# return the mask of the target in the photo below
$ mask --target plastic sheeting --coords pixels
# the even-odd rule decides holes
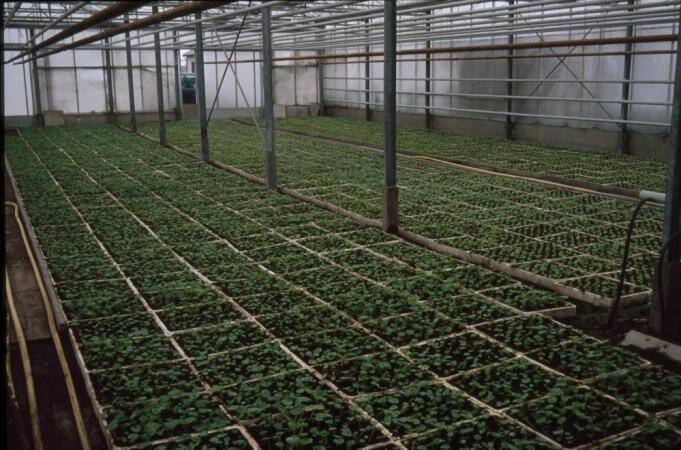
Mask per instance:
[[[514,59],[514,79],[548,79],[552,82],[515,82],[513,95],[560,98],[621,100],[622,83],[593,83],[599,80],[623,80],[624,55],[608,56],[558,58],[551,53],[623,51],[624,44],[603,46],[548,48],[516,51],[516,54],[544,54],[546,58]],[[491,52],[434,53],[431,74],[431,102],[433,114],[441,116],[462,117],[485,120],[505,121],[505,115],[466,111],[451,111],[458,109],[502,112],[506,110],[506,100],[502,98],[474,98],[447,94],[467,94],[506,95],[506,81],[471,81],[465,79],[507,79],[506,59],[488,60],[441,61],[437,58],[487,56]],[[364,57],[349,58],[347,64],[337,64],[335,59],[324,65],[325,101],[350,108],[364,108]],[[621,104],[550,100],[514,99],[513,112],[533,115],[613,119],[621,119]],[[397,63],[397,103],[399,112],[424,114],[425,93],[425,55],[406,55],[402,59],[419,60]],[[632,57],[632,80],[671,80],[676,55],[667,53],[654,55],[636,55]],[[580,30],[546,34],[534,33],[516,37],[516,42],[536,42],[540,40],[557,40],[624,36],[625,28],[614,28],[606,31],[599,30],[586,33]],[[673,86],[669,84],[636,84],[631,87],[630,97],[632,101],[671,103]],[[669,123],[672,106],[631,104],[629,112],[629,120],[636,121]],[[556,119],[545,117],[514,117],[514,121],[520,123],[538,123],[549,125],[617,130],[618,124],[584,120]],[[383,66],[382,57],[376,57],[380,62],[370,63],[372,109],[382,110]],[[438,47],[495,44],[507,44],[506,35],[479,39],[433,40],[431,46]],[[676,25],[636,26],[635,35],[656,34],[669,34],[678,32]],[[673,50],[676,46],[671,42],[634,44],[633,51],[662,50]],[[659,133],[663,127],[657,126],[630,124],[629,129],[644,133]],[[397,48],[423,48],[426,44],[414,43],[403,43]],[[348,46],[338,52],[361,52],[366,48]],[[372,46],[370,51],[382,51],[382,46]],[[581,84],[574,80],[589,80]],[[446,8],[439,13],[451,11]],[[567,81],[559,83],[553,80]]]
[[[92,114],[107,112],[107,87],[104,63],[104,50],[75,49],[66,51],[38,60],[41,102],[44,111],[62,111],[66,114]],[[33,98],[30,68],[30,64],[18,65],[5,65],[5,115],[10,116],[33,115]],[[155,68],[155,59],[153,50],[141,50],[133,48],[132,53],[136,110],[140,112],[157,111],[157,98]],[[114,68],[113,96],[116,112],[129,112],[126,57],[124,50],[114,50],[112,54],[112,64]],[[175,106],[175,71],[173,67],[174,62],[172,50],[161,50],[164,104],[167,110],[172,110]],[[5,43],[24,43],[27,39],[27,30],[17,29],[4,30]],[[149,36],[133,42],[148,46],[153,45],[153,36]],[[46,38],[59,31],[51,30],[42,35]],[[10,57],[17,52],[4,51],[5,59]],[[80,33],[79,38],[90,33]],[[64,42],[73,42],[72,37]]]

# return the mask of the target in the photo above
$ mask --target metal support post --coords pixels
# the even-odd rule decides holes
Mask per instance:
[[[426,52],[425,57],[425,93],[424,97],[425,105],[425,121],[426,129],[432,129],[431,99],[431,54]],[[425,13],[427,17],[426,20],[426,29],[428,33],[430,30],[430,19],[431,11],[426,9]],[[425,43],[426,50],[431,48],[431,41],[429,38]]]
[[[512,47],[508,51],[509,58],[506,59],[507,67],[507,72],[506,93],[507,97],[506,102],[506,112],[509,113],[506,117],[505,126],[505,140],[513,140],[513,130],[514,128],[512,112],[513,101],[511,97],[513,94],[513,85],[514,59],[513,57],[514,51]],[[509,33],[507,43],[512,46],[514,42],[514,35]],[[514,12],[509,12],[509,23],[511,27],[513,24]],[[508,0],[509,7],[514,6],[514,0]]]
[[[166,145],[166,136],[164,111],[163,90],[162,67],[160,45],[160,32],[158,31],[154,33],[154,44],[156,77],[157,95],[159,130],[159,140],[162,145]],[[154,15],[158,13],[158,7],[153,5],[152,12]],[[160,25],[156,24],[156,29],[160,28]]]
[[[32,89],[33,93],[34,103],[35,111],[34,109],[35,124],[40,127],[44,127],[44,117],[42,109],[40,88],[38,67],[37,64],[37,60],[32,60],[31,64],[33,87]],[[34,29],[29,27],[29,33],[31,40],[34,36]],[[35,56],[34,52],[32,55]]]
[[[108,114],[108,123],[111,124],[115,122],[115,115],[114,92],[114,85],[112,64],[111,57],[111,49],[107,48],[104,52],[105,60],[105,68],[107,87],[107,100],[108,106],[107,110]],[[108,45],[110,44],[110,38],[105,39],[105,44]]]
[[[623,121],[629,120],[629,103],[631,87],[631,83],[627,83],[631,79],[632,63],[632,52],[634,44],[628,41],[625,45],[624,66],[623,71],[622,98],[623,102],[621,105],[621,117]],[[621,154],[630,154],[630,135],[627,122],[623,122],[620,129],[620,133],[619,150]],[[630,39],[633,35],[634,28],[632,24],[626,26],[626,37]],[[633,12],[634,8],[635,0],[628,0],[629,12]]]
[[[326,115],[326,110],[324,98],[324,70],[323,59],[317,59],[317,68],[318,86],[319,108],[319,115],[323,116]],[[324,50],[321,50],[318,52],[320,56],[324,54]]]
[[[200,125],[200,133],[201,157],[204,162],[208,162],[210,159],[208,133],[207,125],[208,126],[206,109],[204,63],[203,38],[203,33],[202,22],[197,22],[195,26],[196,37],[195,60],[196,88],[196,99]],[[201,20],[201,12],[196,12],[196,20]]]
[[[175,95],[176,99],[175,112],[175,120],[180,122],[183,118],[183,105],[182,92],[180,82],[180,77],[181,71],[180,56],[179,49],[175,48],[173,51],[174,60],[175,80]],[[178,40],[177,31],[174,29],[173,34],[174,45],[178,45]]]
[[[385,182],[383,197],[383,229],[388,232],[396,232],[398,228],[398,188],[396,182],[396,33],[396,2],[386,1],[384,5],[384,148]]]
[[[135,108],[134,83],[133,82],[133,70],[132,59],[131,44],[129,38],[129,32],[125,33],[126,41],[125,45],[126,51],[127,77],[128,82],[130,121],[130,128],[133,133],[137,133],[137,124]],[[127,13],[125,17],[125,23],[129,20]]]
[[[664,338],[672,341],[681,342],[681,264],[680,260],[681,256],[681,33],[677,42],[675,76],[668,156],[668,173],[667,188],[665,200],[665,213],[663,233],[663,248],[658,275],[660,282],[655,284],[651,310],[650,325],[653,330]]]
[[[364,72],[365,78],[365,121],[370,122],[373,116],[371,107],[370,102],[371,98],[370,89],[370,56],[365,56]],[[368,26],[370,22],[369,18],[365,19],[365,24],[367,24],[367,42],[369,39]],[[368,54],[370,51],[370,46],[367,44],[365,47],[365,52]]]
[[[271,11],[269,7],[262,10],[262,16],[263,64],[263,81],[265,126],[266,173],[265,174],[266,184],[268,188],[275,189],[277,184],[276,171],[276,161],[274,147],[274,128],[273,105],[273,79],[271,37]]]

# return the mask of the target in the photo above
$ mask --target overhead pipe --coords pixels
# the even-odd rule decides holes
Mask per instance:
[[[227,18],[234,17],[250,12],[258,11],[267,7],[279,6],[287,3],[286,1],[279,0],[275,1],[272,1],[258,5],[227,12],[227,13],[204,17],[202,19],[189,21],[179,24],[163,27],[160,31],[168,31],[180,29],[185,29],[189,26],[194,26],[198,23],[202,23],[208,21],[214,21]],[[232,24],[226,24],[210,27],[204,27],[203,32],[212,31],[220,27],[225,27]],[[178,39],[188,36],[195,36],[195,30],[182,35],[177,36]],[[144,33],[140,34],[135,38],[142,38],[154,34],[154,32]],[[161,42],[172,39],[173,41],[177,40],[175,36],[171,37],[166,37],[161,39]],[[119,44],[127,40],[127,38],[118,41],[114,41],[114,44]],[[306,9],[308,12],[314,8]],[[276,15],[273,19],[277,18]]]
[[[481,32],[495,29],[504,36],[510,32],[517,33],[519,29],[526,29],[530,27],[530,32],[540,26],[544,27],[550,23],[560,31],[564,31],[565,24],[576,23],[585,26],[586,22],[594,23],[602,28],[603,15],[593,16],[594,10],[579,16],[573,16],[566,20],[563,13],[546,14],[546,9],[556,9],[545,6],[538,9],[542,14],[542,20],[529,22],[509,28],[505,25],[497,25],[501,16],[497,14],[484,21],[495,25],[491,28],[486,24],[469,28],[464,37],[468,39],[470,32]],[[642,18],[658,17],[666,15],[665,10],[649,10],[654,6],[675,6],[667,1],[648,5],[633,16],[625,7],[619,7],[615,5],[608,5],[608,26],[612,26],[615,18],[631,21],[635,19],[639,24]],[[279,48],[286,42],[291,42],[291,35],[295,34],[296,37],[305,36],[311,37],[309,41],[329,50],[331,45],[328,40],[319,40],[315,34],[314,25],[299,27],[303,20],[292,24],[284,24],[286,33],[283,37],[276,40],[275,45]],[[399,24],[405,31],[401,36],[402,41],[407,37],[413,38],[417,41],[428,38],[435,39],[437,33],[429,31],[425,36],[415,34],[420,32],[416,27],[422,19],[401,19]],[[360,46],[364,41],[357,38],[363,29],[361,25],[352,25],[339,30],[346,38],[340,40],[342,47]],[[450,14],[443,14],[432,20],[432,24],[442,23],[437,29],[438,33],[456,28],[456,24],[443,23]],[[382,30],[377,26],[370,26],[376,30],[370,34],[375,38],[372,42],[378,44],[382,42]],[[471,13],[472,17],[467,15],[466,21],[486,17],[492,9],[481,14]],[[667,10],[675,22],[677,8],[673,8],[673,12]],[[613,17],[613,11],[625,11]],[[529,7],[528,9],[519,10],[518,14],[530,11]],[[244,40],[244,42],[255,42],[256,38]],[[323,23],[336,23],[340,20],[332,20]],[[550,21],[546,20],[549,16],[558,18]],[[448,35],[440,37],[444,39],[452,37]],[[621,24],[614,24],[618,27],[625,26]],[[347,37],[354,39],[347,42]],[[538,5],[541,3],[537,2],[532,5]],[[293,50],[300,50],[300,48],[293,48]],[[488,37],[493,35],[482,35]]]
[[[3,23],[3,27],[6,27],[8,23],[10,23],[12,19],[21,6],[22,2],[15,2],[15,3],[7,18]]]
[[[327,23],[341,23],[353,18],[359,19],[373,12],[377,14],[367,16],[381,18],[383,15],[383,6],[362,10],[354,10],[349,12],[331,15],[331,16],[307,18],[294,23],[285,23],[275,24],[276,20],[297,14],[297,12],[287,12],[272,16],[273,25],[271,30],[282,29],[286,32],[290,31],[291,26],[297,26],[312,22],[311,25],[304,27],[304,29],[316,29]],[[427,2],[421,1],[410,3],[402,3],[397,6],[398,11],[408,10],[411,11],[419,11],[423,9],[424,5],[434,4],[438,1],[432,0]],[[343,6],[357,2],[353,1],[345,1],[343,2],[338,2],[332,5],[326,5],[308,8],[304,9],[306,13],[327,9],[332,6]],[[458,7],[464,5],[460,2],[438,3],[437,8],[444,8],[459,3]],[[204,30],[216,30],[230,25],[218,25]],[[257,9],[263,9],[270,3],[261,5]],[[476,0],[467,2],[464,4],[473,4]],[[235,13],[244,12],[247,10],[242,10]],[[190,41],[182,41],[181,44],[189,42]],[[250,29],[254,32],[258,30]],[[204,46],[208,43],[204,41]],[[218,18],[222,16],[215,16]]]
[[[429,81],[436,81],[479,82],[490,82],[499,83],[511,81],[515,83],[528,82],[534,83],[544,81],[547,83],[579,83],[616,84],[626,83],[637,84],[674,84],[674,80],[655,80],[649,79],[629,80],[617,79],[601,80],[580,78],[576,79],[554,79],[532,78],[473,78],[469,77],[461,78],[455,78],[431,77]],[[365,77],[341,77],[327,76],[326,79],[359,80],[363,80]],[[418,81],[426,79],[422,77],[398,77],[397,81]],[[370,78],[373,80],[383,80],[378,76]]]
[[[97,12],[77,23],[46,39],[39,43],[34,45],[10,59],[6,63],[12,62],[30,53],[34,53],[47,46],[61,41],[78,33],[86,30],[96,25],[109,20],[138,8],[146,2],[139,2],[119,1]]]
[[[664,34],[660,35],[652,35],[625,37],[603,38],[545,41],[508,44],[493,44],[466,46],[403,49],[397,50],[397,56],[439,53],[450,53],[488,51],[496,51],[516,49],[528,49],[560,47],[606,45],[633,43],[666,42],[676,41],[678,34]],[[326,59],[341,59],[365,57],[376,57],[383,56],[383,51],[340,53],[327,53],[323,55],[307,55],[287,57],[275,57],[273,61],[313,60]],[[433,59],[434,60],[499,59],[513,58],[520,59],[562,56],[558,54],[542,55],[511,55],[506,54],[497,56],[478,56],[453,59],[449,58]],[[590,56],[620,55],[628,52],[618,51],[611,52],[597,52],[575,53],[573,55]],[[632,51],[631,54],[651,54],[674,53],[674,50],[653,50],[649,51]],[[238,60],[239,63],[263,62],[261,58]],[[214,50],[213,46],[205,49]],[[372,62],[381,62],[376,59]]]
[[[666,193],[654,191],[646,190],[641,190],[638,195],[640,200],[647,200],[655,202],[663,205],[666,201]]]
[[[431,61],[449,61],[496,60],[512,58],[513,59],[537,59],[561,57],[571,58],[582,57],[611,56],[619,56],[627,54],[636,55],[649,55],[674,54],[676,50],[651,50],[649,51],[637,51],[629,52],[619,51],[597,52],[574,52],[530,54],[515,54],[511,55],[505,54],[486,56],[458,57],[445,57],[431,58]],[[330,65],[349,64],[357,64],[357,61],[341,61],[339,62],[331,62],[325,63]],[[410,59],[400,58],[398,62],[420,62],[423,60],[418,58]],[[254,62],[258,62],[253,60],[239,60],[238,63]],[[372,62],[382,62],[382,60],[373,59]],[[212,64],[214,62],[207,62]]]
[[[486,51],[516,50],[561,47],[604,45],[634,43],[665,42],[677,41],[678,34],[662,34],[660,35],[650,35],[625,37],[602,38],[529,42],[506,44],[493,44],[458,46],[425,48],[400,49],[396,51],[397,56],[404,55],[449,53]],[[273,58],[273,61],[283,61],[306,60],[351,58],[384,56],[384,52],[380,51],[340,53],[332,54]],[[240,60],[241,63],[248,62],[260,62],[259,58],[250,60]],[[509,55],[504,55],[499,58],[508,59]],[[518,57],[529,57],[524,55]]]
[[[162,12],[150,15],[116,28],[105,30],[94,35],[83,38],[73,42],[34,56],[24,61],[25,62],[59,53],[63,51],[75,48],[110,37],[146,27],[170,20],[221,6],[232,2],[233,0],[228,1],[193,1]],[[120,2],[128,5],[135,2]],[[140,6],[137,3],[136,7]]]

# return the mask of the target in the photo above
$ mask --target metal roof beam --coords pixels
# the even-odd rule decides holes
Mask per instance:
[[[230,3],[230,1],[193,1],[170,9],[150,15],[116,28],[102,31],[94,35],[83,38],[73,42],[31,57],[23,62],[44,57],[87,44],[130,31],[154,25],[169,20],[205,10],[218,7],[224,4]],[[127,4],[129,2],[121,2]]]
[[[121,1],[113,4],[88,17],[80,22],[65,29],[53,36],[29,48],[7,61],[8,63],[16,60],[30,53],[34,53],[43,48],[49,45],[59,42],[80,32],[86,30],[92,26],[109,20],[130,11],[138,8],[144,4],[144,2],[131,2]]]

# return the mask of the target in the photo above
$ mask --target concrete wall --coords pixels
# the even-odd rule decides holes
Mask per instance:
[[[253,116],[258,117],[262,116],[262,108],[258,107],[254,108],[249,108],[244,107],[240,108],[216,108],[213,113],[213,118],[249,118]],[[198,112],[195,104],[185,104],[183,107],[183,120],[198,120]]]
[[[108,123],[108,114],[104,113],[91,113],[89,114],[63,114],[63,121],[65,125],[82,124],[103,124]],[[15,115],[13,116],[6,116],[4,122],[4,128],[11,128],[35,125],[35,116]],[[157,121],[159,115],[155,112],[136,112],[136,118],[138,122],[152,122]],[[114,124],[128,125],[129,121],[129,113],[125,112],[117,112],[114,116]],[[165,118],[168,122],[174,120],[174,111],[165,111]],[[53,112],[51,114],[55,114],[58,112]]]

